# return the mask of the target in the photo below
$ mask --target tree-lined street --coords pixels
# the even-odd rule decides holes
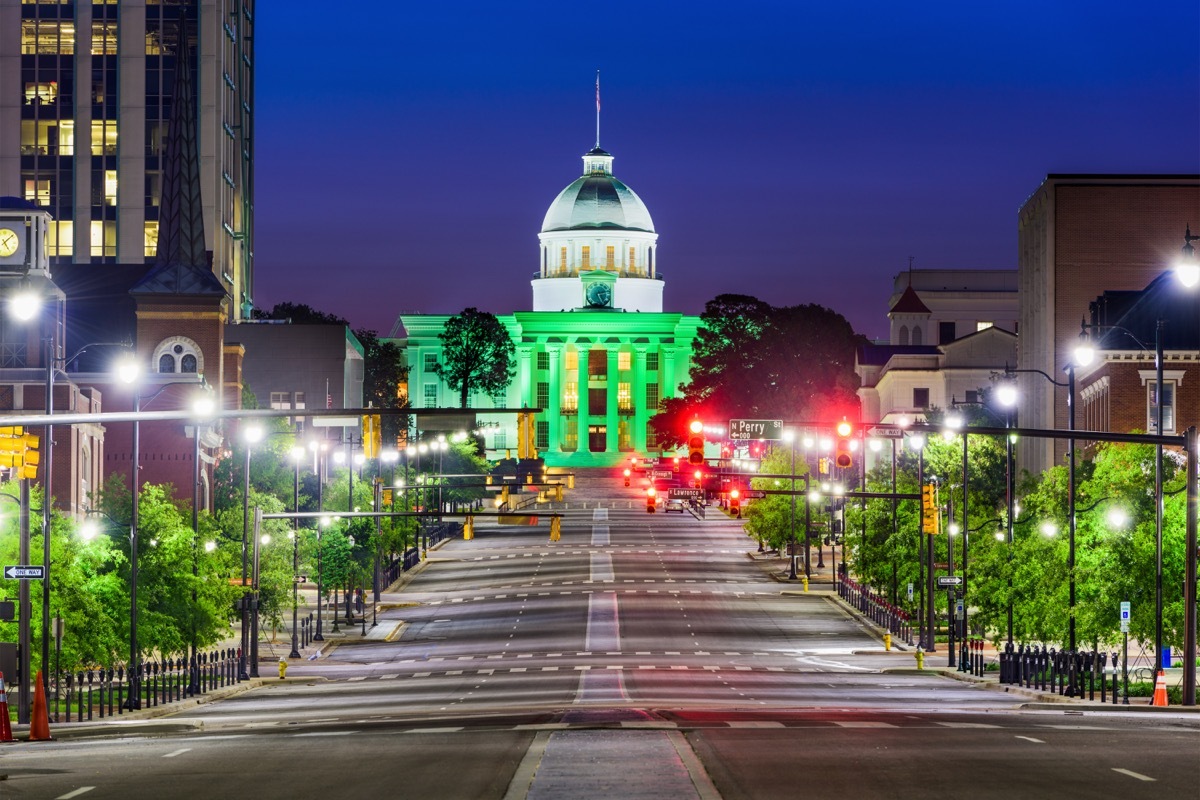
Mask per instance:
[[[908,793],[912,786],[950,791],[968,784],[983,796],[1032,796],[1052,783],[1081,794],[1115,786],[1124,796],[1183,796],[1191,779],[1200,719],[1174,714],[1129,717],[1097,704],[1020,710],[1031,699],[916,669],[912,651],[885,652],[878,633],[814,584],[811,591],[773,579],[779,561],[760,557],[738,523],[711,507],[706,516],[646,514],[637,487],[625,489],[611,475],[587,475],[555,510],[565,514],[562,540],[548,543],[545,519],[539,528],[480,524],[472,541],[452,540],[434,550],[420,571],[383,596],[377,627],[364,638],[356,628],[328,641],[320,659],[292,663],[286,679],[120,729],[119,740],[82,741],[61,725],[62,741],[40,746],[36,763],[55,767],[42,772],[25,749],[0,751],[0,768],[26,796],[60,797],[89,785],[88,797],[115,796],[120,782],[135,774],[139,793],[190,785],[224,793],[251,789],[260,796],[397,790],[405,797],[723,797],[846,796],[882,797]],[[937,769],[914,768],[916,755],[938,752]]]

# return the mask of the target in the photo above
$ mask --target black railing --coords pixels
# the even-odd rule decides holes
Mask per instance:
[[[63,693],[55,709],[55,722],[81,721],[120,715],[134,708],[152,708],[208,692],[237,682],[238,651],[232,648],[197,654],[190,663],[184,657],[142,662],[136,677],[137,701],[130,703],[130,680],[124,666],[107,669],[101,668],[63,672],[58,679]]]
[[[1110,659],[1112,679],[1111,690],[1113,703],[1117,704],[1119,656],[1117,652],[1085,651],[1073,652],[1044,647],[1022,645],[1013,650],[1007,647],[999,656],[1001,671],[1001,682],[1061,695],[1095,700],[1098,684],[1101,702],[1106,702],[1109,690],[1107,681]]]
[[[907,613],[885,601],[882,597],[847,576],[838,582],[838,593],[842,600],[855,608],[874,623],[909,645],[913,644],[911,621]]]

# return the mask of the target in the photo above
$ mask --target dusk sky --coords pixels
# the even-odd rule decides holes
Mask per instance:
[[[348,4],[292,0],[258,5],[257,40],[256,303],[265,309],[281,301],[302,302],[388,335],[399,311],[453,314],[470,305],[499,314],[530,309],[541,219],[557,194],[583,171],[580,157],[595,144],[594,77],[602,71],[601,145],[615,156],[613,172],[646,202],[659,233],[658,264],[665,281],[664,310],[695,314],[720,293],[750,294],[777,305],[819,302],[845,315],[860,334],[884,336],[892,279],[909,264],[926,269],[1016,268],[1017,210],[1048,173],[1200,173],[1200,4],[1194,0],[1142,2],[865,3],[813,4],[789,0],[737,3],[402,3],[391,0]]]

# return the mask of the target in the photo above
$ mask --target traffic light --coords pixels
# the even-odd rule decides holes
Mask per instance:
[[[646,509],[648,513],[655,513],[657,500],[656,495],[656,490],[652,485],[647,491]]]
[[[836,426],[837,441],[835,457],[835,463],[840,468],[849,468],[853,465],[852,452],[852,436],[854,432],[853,425],[844,418]]]
[[[534,414],[530,412],[520,412],[517,417],[518,439],[518,459],[537,459],[536,440],[536,427]]]
[[[369,459],[379,458],[381,447],[381,415],[364,415],[361,420],[361,434],[364,456]]]
[[[730,496],[729,505],[731,514],[736,518],[740,517],[740,491],[736,488],[730,489],[729,498]]]
[[[624,486],[629,488],[631,477],[631,471],[628,467],[624,471]]]
[[[692,465],[703,465],[705,462],[704,448],[705,444],[703,423],[699,420],[693,420],[689,425],[687,441],[688,451],[688,463]]]
[[[702,488],[702,482],[703,474],[701,470],[696,470],[694,473],[695,484],[695,488],[699,489]]]
[[[39,447],[40,437],[34,434],[24,433],[22,426],[0,428],[0,468],[12,468],[12,477],[19,479],[35,479],[40,458]]]
[[[931,483],[922,486],[922,503],[921,510],[922,532],[931,535],[937,535],[939,526],[939,517],[936,494],[936,485]]]

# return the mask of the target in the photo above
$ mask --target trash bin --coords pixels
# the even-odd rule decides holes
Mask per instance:
[[[1164,646],[1162,650],[1162,668],[1171,668],[1171,651],[1170,647]]]

